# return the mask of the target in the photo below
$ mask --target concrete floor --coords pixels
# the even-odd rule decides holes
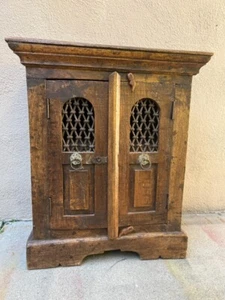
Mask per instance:
[[[14,300],[18,299],[27,300],[71,300],[100,300],[104,299],[111,300],[121,300],[174,299],[189,299],[193,300],[202,299],[206,300],[225,299],[225,213],[194,215],[183,215],[183,230],[188,234],[189,240],[187,260],[161,260],[141,261],[135,253],[108,252],[104,254],[90,257],[85,260],[81,266],[27,271],[26,266],[25,248],[27,239],[31,229],[31,222],[16,222],[5,225],[4,230],[0,235],[0,300]]]

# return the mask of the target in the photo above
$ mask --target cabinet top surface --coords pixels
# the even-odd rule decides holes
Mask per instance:
[[[117,46],[96,45],[76,43],[53,41],[38,39],[16,38],[6,38],[6,41],[11,49],[20,57],[22,65],[33,67],[61,67],[86,68],[108,71],[112,71],[116,69],[122,72],[129,71],[156,72],[165,73],[163,72],[186,74],[193,75],[197,73],[201,67],[209,61],[213,53],[209,52],[164,50]]]
[[[179,50],[175,50],[155,49],[139,47],[133,47],[123,46],[111,45],[89,44],[73,42],[62,41],[48,40],[42,39],[20,38],[12,38],[10,37],[5,39],[10,45],[10,43],[27,44],[52,46],[57,47],[57,46],[66,47],[77,47],[82,48],[103,49],[113,50],[130,51],[148,52],[155,53],[164,53],[179,54],[196,55],[211,56],[214,54],[211,52],[193,51]]]
[[[43,39],[21,38],[16,38],[10,37],[5,39],[8,44],[12,43],[25,44],[29,44],[46,46],[63,47],[72,47],[77,48],[77,47],[81,48],[100,49],[114,50],[129,51],[148,52],[152,53],[173,54],[200,55],[207,56],[211,57],[214,54],[211,52],[193,51],[179,50],[175,50],[155,49],[139,47],[122,46],[114,45],[109,45],[93,44],[83,43],[73,42],[63,41],[49,40]]]

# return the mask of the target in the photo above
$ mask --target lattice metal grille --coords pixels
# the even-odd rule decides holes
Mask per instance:
[[[156,102],[150,99],[142,99],[136,103],[133,107],[131,112],[130,125],[130,152],[157,152],[158,150],[159,130],[159,126],[160,110]]]
[[[74,151],[83,152],[94,152],[95,144],[95,130],[94,125],[95,127],[94,110],[92,104],[87,100],[83,98],[72,98],[65,103],[63,107],[62,116],[62,137],[63,151],[68,152]]]

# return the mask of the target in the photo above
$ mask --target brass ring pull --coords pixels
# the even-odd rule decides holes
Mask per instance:
[[[80,153],[76,152],[75,152],[71,154],[70,159],[70,165],[72,169],[77,170],[83,169],[82,162],[82,157]]]
[[[151,162],[150,158],[148,154],[142,154],[138,157],[138,161],[140,165],[143,170],[149,170],[151,167]]]

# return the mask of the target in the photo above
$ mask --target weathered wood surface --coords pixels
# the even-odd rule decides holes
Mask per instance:
[[[116,71],[110,75],[109,80],[109,99],[108,122],[108,183],[107,181],[108,189],[108,235],[110,239],[114,239],[118,237],[119,223],[119,192],[118,188],[119,184],[119,147],[120,118],[120,76]]]
[[[170,117],[173,98],[173,90],[174,86],[172,82],[163,84],[155,81],[151,82],[145,82],[143,78],[143,81],[138,81],[134,92],[126,81],[121,83],[121,107],[120,154],[119,158],[120,172],[119,185],[120,226],[139,225],[148,224],[165,223],[167,218],[167,209],[166,205],[169,182],[169,169],[171,152],[172,138],[172,130],[173,122]],[[145,99],[154,99],[154,104],[160,107],[159,130],[159,140],[158,151],[148,153],[152,165],[151,169],[144,172],[148,175],[145,181],[143,176],[138,179],[144,171],[137,162],[141,152],[129,152],[130,138],[130,121],[131,111],[134,105],[140,100]],[[148,202],[147,208],[143,206],[143,192]],[[153,192],[154,200],[151,191]],[[144,187],[144,192],[142,187]]]
[[[50,117],[48,121],[48,146],[46,150],[48,154],[49,180],[49,197],[51,197],[51,208],[50,229],[60,229],[68,230],[75,229],[107,228],[107,164],[95,164],[91,161],[96,157],[107,157],[108,149],[107,145],[108,137],[107,127],[108,123],[108,83],[104,82],[84,81],[71,80],[73,81],[49,81],[47,84],[46,96],[50,99]],[[72,170],[69,161],[72,152],[64,152],[62,149],[62,108],[64,103],[69,99],[76,96],[86,99],[93,105],[94,111],[95,133],[95,152],[81,152],[82,160],[83,170]],[[72,195],[72,190],[77,193]]]
[[[175,100],[173,127],[173,139],[172,156],[170,170],[169,203],[168,201],[168,226],[169,230],[180,230],[181,226],[182,203],[183,195],[184,182],[185,168],[186,159],[187,143],[188,135],[189,113],[190,103],[191,83],[187,80],[186,84],[180,85],[175,84]]]
[[[28,268],[42,268],[63,265],[79,265],[85,256],[111,250],[132,251],[139,253],[141,259],[170,258],[185,258],[188,237],[180,229],[188,129],[188,121],[192,75],[197,74],[200,68],[210,60],[212,53],[133,48],[77,44],[17,38],[19,39],[7,39],[10,48],[20,57],[21,61],[26,67],[29,109],[31,151],[33,223],[33,232],[27,244],[27,254]],[[82,152],[83,170],[72,170],[70,164],[71,151],[65,152],[62,148],[62,107],[72,97],[83,97],[92,103],[95,113],[95,152]],[[129,150],[131,119],[131,110],[137,101],[148,98],[160,107],[159,142],[157,151],[148,153],[153,167],[149,170],[142,170],[138,162],[141,152],[133,152]],[[104,157],[104,164],[97,164],[97,157]]]
[[[147,72],[188,74],[190,75],[197,74],[200,68],[206,63],[207,63],[212,55],[211,53],[184,51],[178,51],[154,49],[144,49],[120,47],[93,45],[77,44],[57,42],[29,39],[10,38],[6,39],[11,49],[21,58],[21,63],[27,66],[40,67],[54,67],[99,70],[107,70],[113,72],[116,70],[123,72],[138,72],[143,73]]]
[[[104,253],[106,251],[114,250],[129,251],[135,252],[139,254],[141,259],[176,258],[186,258],[187,240],[186,235],[182,232],[175,232],[173,233],[169,232],[167,233],[141,233],[137,234],[133,233],[110,241],[107,236],[87,237],[88,238],[69,239],[37,240],[33,240],[32,235],[30,237],[27,244],[27,265],[29,269],[48,268],[52,267],[80,265],[85,257],[89,255]]]
[[[29,123],[30,131],[30,141],[31,163],[31,173],[32,195],[33,226],[33,234],[35,239],[43,239],[49,237],[49,217],[50,213],[49,208],[48,174],[47,155],[48,144],[47,133],[48,121],[46,117],[46,109],[45,86],[45,81],[41,79],[30,79],[27,81],[28,89]]]

